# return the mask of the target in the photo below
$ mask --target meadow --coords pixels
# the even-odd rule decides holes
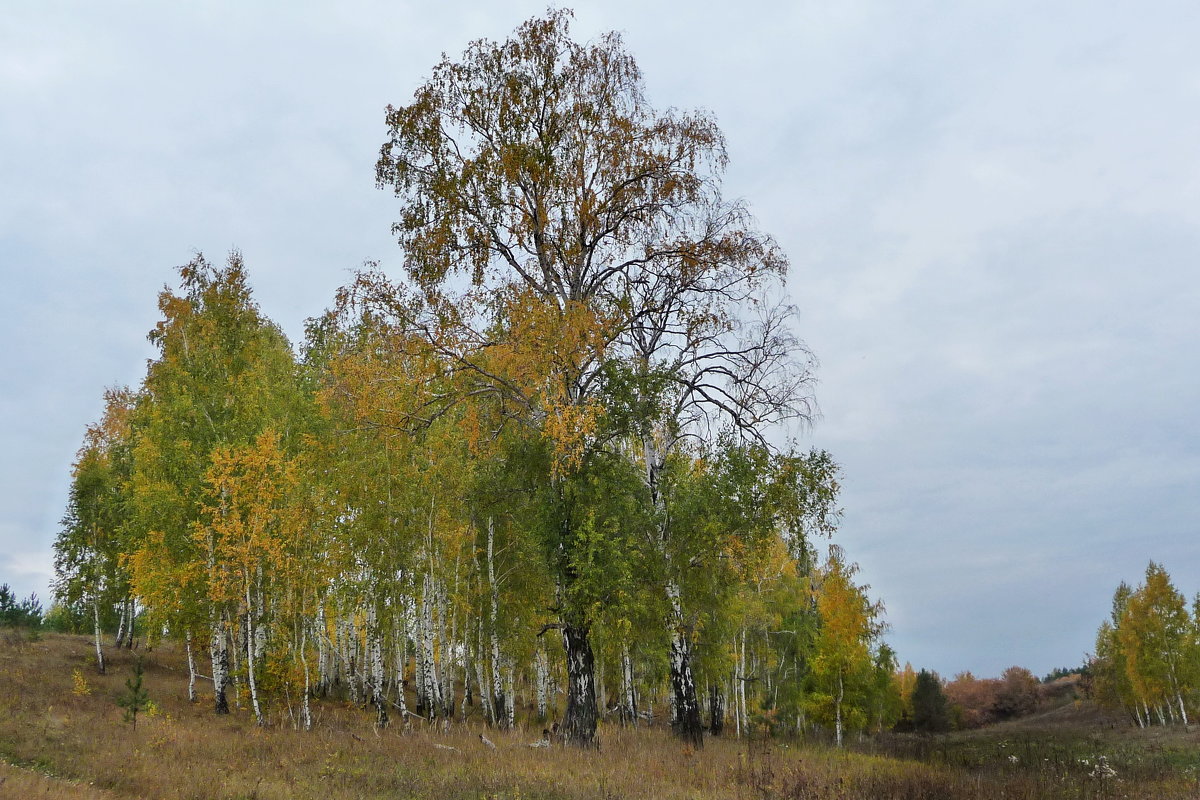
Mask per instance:
[[[710,737],[700,751],[677,743],[661,725],[634,729],[602,724],[598,750],[528,746],[539,737],[532,727],[500,732],[471,721],[449,726],[375,729],[369,712],[341,701],[317,701],[313,732],[298,731],[283,711],[259,728],[245,707],[226,717],[214,717],[208,703],[186,700],[186,667],[181,653],[166,645],[149,652],[112,651],[107,675],[96,675],[87,637],[0,630],[0,797],[229,799],[472,798],[495,800],[607,800],[613,798],[794,798],[810,800],[957,800],[969,798],[1191,798],[1200,795],[1200,749],[1192,732],[1135,730],[1084,709],[1068,709],[1024,721],[944,736],[890,735],[865,739],[839,751],[822,742],[779,741],[761,737]],[[117,702],[140,656],[151,706],[129,724]],[[482,732],[495,744],[494,750],[479,739]]]

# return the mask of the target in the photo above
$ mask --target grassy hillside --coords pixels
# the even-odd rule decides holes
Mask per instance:
[[[0,761],[0,797],[121,798],[322,798],[580,798],[807,798],[813,800],[1097,797],[1179,798],[1196,796],[1196,734],[1149,734],[1077,720],[1075,724],[1038,725],[1035,720],[945,738],[889,737],[861,745],[860,752],[835,752],[822,745],[724,739],[710,740],[701,752],[678,745],[661,728],[632,730],[604,726],[600,751],[530,748],[533,731],[485,732],[497,747],[490,749],[478,739],[486,729],[477,724],[454,725],[450,731],[373,729],[370,713],[341,702],[318,702],[316,730],[305,734],[285,722],[258,729],[246,709],[222,719],[213,716],[207,703],[188,704],[182,655],[167,647],[144,653],[145,683],[155,707],[132,728],[114,701],[133,671],[134,654],[113,651],[108,675],[95,675],[87,638],[52,635],[31,642],[25,634],[0,631]],[[1097,755],[1106,755],[1115,777],[1094,775]]]

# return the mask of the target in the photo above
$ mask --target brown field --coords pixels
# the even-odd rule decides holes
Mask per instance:
[[[728,738],[713,739],[698,753],[673,741],[664,730],[602,726],[599,751],[528,748],[533,731],[493,732],[476,723],[456,724],[450,731],[375,729],[369,712],[339,701],[315,704],[315,731],[295,731],[284,713],[277,712],[272,725],[258,729],[246,708],[224,719],[213,716],[207,703],[187,703],[186,672],[181,654],[167,646],[144,654],[145,684],[156,709],[139,717],[136,729],[125,721],[115,700],[133,671],[134,653],[111,651],[108,675],[96,675],[87,638],[47,634],[33,641],[24,633],[0,630],[0,798],[253,798],[260,800],[295,798],[567,799],[648,798],[703,800],[710,798],[802,798],[806,800],[1125,797],[1150,799],[1197,797],[1195,734],[1174,733],[1170,739],[1107,726],[1011,727],[935,739],[890,738],[860,745],[862,752],[836,752],[823,745]],[[1118,775],[1097,779],[1080,761],[1108,752]],[[485,729],[498,748],[489,749],[477,738]],[[87,684],[78,686],[76,670]]]

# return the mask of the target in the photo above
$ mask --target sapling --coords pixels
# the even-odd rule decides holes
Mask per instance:
[[[117,704],[125,709],[124,720],[131,723],[135,729],[137,716],[139,712],[146,710],[149,706],[148,692],[143,686],[143,667],[141,657],[135,662],[134,676],[125,682],[126,691],[117,696]]]

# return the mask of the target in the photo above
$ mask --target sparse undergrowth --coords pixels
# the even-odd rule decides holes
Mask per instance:
[[[372,728],[372,714],[341,702],[318,702],[316,731],[294,731],[285,712],[260,729],[246,707],[227,718],[214,717],[207,703],[188,704],[182,656],[167,647],[144,654],[144,679],[151,705],[135,729],[124,721],[116,700],[136,660],[128,651],[113,651],[107,675],[94,674],[85,637],[47,635],[37,642],[9,636],[0,643],[0,759],[0,797],[138,798],[390,798],[601,799],[633,797],[678,798],[794,798],[806,800],[955,800],[970,798],[1195,798],[1199,760],[1191,733],[1164,738],[1123,730],[1004,726],[971,734],[937,738],[891,737],[866,746],[875,752],[840,752],[796,743],[717,739],[698,752],[674,742],[662,729],[603,728],[600,751],[527,747],[537,737],[528,731],[486,731],[498,748],[492,751],[479,741],[480,724],[454,725],[450,732]]]

